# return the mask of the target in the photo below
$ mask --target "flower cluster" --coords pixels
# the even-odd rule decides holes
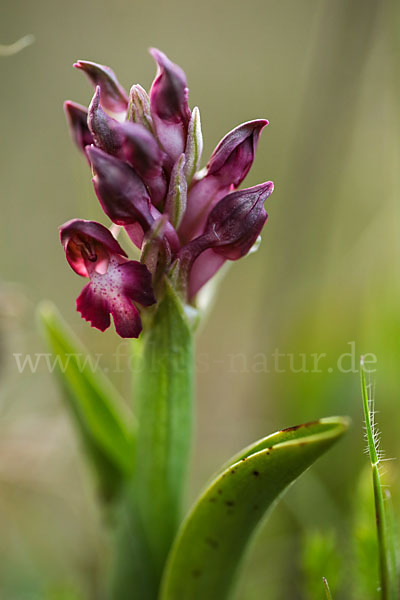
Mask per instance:
[[[88,109],[71,101],[65,102],[65,111],[74,140],[91,165],[95,191],[102,208],[114,225],[111,229],[116,231],[122,226],[133,243],[140,251],[140,261],[130,260],[109,229],[94,221],[72,220],[60,227],[61,239],[69,264],[76,273],[90,279],[77,300],[77,309],[91,325],[103,331],[109,327],[111,313],[118,334],[123,337],[138,337],[142,328],[139,310],[156,303],[164,276],[168,277],[186,302],[193,302],[199,290],[216,272],[226,260],[235,260],[247,254],[256,241],[267,219],[264,202],[274,189],[271,181],[236,192],[252,165],[259,136],[268,121],[261,119],[242,124],[227,134],[216,147],[205,169],[199,171],[202,148],[202,138],[199,110],[188,107],[188,91],[185,73],[161,52],[152,48],[151,52],[159,68],[149,94],[139,85],[134,85],[127,95],[110,68],[88,61],[78,61],[74,66],[85,73],[94,87],[94,95]]]

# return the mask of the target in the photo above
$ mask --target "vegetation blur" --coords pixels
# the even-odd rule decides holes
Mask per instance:
[[[273,431],[324,416],[347,413],[354,422],[349,434],[289,491],[259,535],[245,562],[237,600],[319,600],[325,595],[322,577],[327,578],[333,599],[379,599],[377,548],[372,484],[363,434],[363,413],[359,381],[360,355],[364,355],[369,381],[376,384],[379,412],[376,417],[388,457],[400,456],[400,199],[400,113],[399,109],[400,5],[393,0],[249,0],[142,2],[131,0],[68,2],[3,0],[0,27],[0,44],[6,46],[31,33],[36,40],[16,54],[1,52],[1,143],[0,366],[0,597],[5,600],[102,600],[103,572],[110,553],[86,463],[81,460],[77,440],[44,356],[33,370],[19,368],[26,354],[47,353],[35,320],[36,304],[45,297],[53,301],[126,398],[132,376],[131,346],[109,330],[104,335],[90,328],[74,310],[81,283],[67,265],[58,237],[58,225],[73,217],[104,219],[92,188],[87,165],[71,141],[61,106],[66,98],[87,105],[93,93],[85,78],[71,66],[79,58],[111,65],[123,85],[152,82],[153,62],[146,49],[155,45],[186,70],[190,89],[189,104],[200,108],[205,142],[203,165],[224,133],[244,121],[264,117],[271,122],[262,135],[254,166],[245,182],[247,187],[271,179],[276,187],[266,206],[269,217],[258,252],[231,267],[220,285],[213,309],[197,337],[197,432],[188,505],[220,464],[246,444]],[[397,461],[385,463],[383,478],[393,496],[394,518],[400,517],[400,481]]]

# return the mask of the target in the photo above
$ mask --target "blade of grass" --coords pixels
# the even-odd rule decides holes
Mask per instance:
[[[323,582],[325,593],[327,600],[333,600],[332,597],[328,583],[327,579],[324,576],[323,578]]]
[[[360,370],[361,374],[361,383],[363,407],[365,420],[366,434],[371,465],[374,495],[379,558],[380,592],[382,600],[395,600],[394,587],[391,576],[390,563],[390,546],[388,536],[388,530],[381,478],[379,470],[380,459],[377,444],[377,434],[375,429],[374,418],[368,391],[365,373],[364,362],[362,357]]]
[[[397,598],[399,577],[396,536],[396,525],[391,494],[387,488],[385,491],[385,503],[387,520],[388,540],[389,544],[390,564],[392,587],[391,593],[393,598]]]

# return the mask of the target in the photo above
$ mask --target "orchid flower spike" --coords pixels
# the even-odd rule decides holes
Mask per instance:
[[[94,88],[94,95],[88,109],[71,101],[65,102],[65,110],[72,137],[91,165],[94,188],[102,209],[111,222],[124,228],[129,238],[141,252],[140,261],[131,260],[108,229],[94,221],[72,220],[61,227],[61,239],[69,264],[76,273],[90,280],[76,301],[78,310],[91,325],[103,331],[109,327],[112,314],[117,333],[123,337],[138,337],[142,328],[141,313],[162,298],[166,277],[184,302],[195,305],[197,293],[227,260],[236,260],[247,254],[256,242],[267,220],[264,203],[273,191],[273,185],[270,181],[242,190],[237,190],[252,166],[260,134],[269,121],[261,119],[246,122],[229,132],[216,147],[205,169],[199,171],[203,144],[199,108],[190,109],[188,103],[188,89],[185,72],[158,49],[150,49],[157,66],[157,73],[149,94],[138,84],[133,85],[128,95],[110,68],[90,61],[78,61],[74,66],[85,73]]]

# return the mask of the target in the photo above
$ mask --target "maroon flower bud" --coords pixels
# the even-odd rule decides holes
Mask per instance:
[[[256,147],[261,131],[269,122],[264,119],[259,119],[242,124],[227,134],[220,142],[214,151],[207,166],[205,177],[194,183],[189,194],[186,214],[180,228],[181,235],[186,241],[202,231],[208,215],[213,206],[230,191],[238,187],[248,173],[254,160]]]
[[[94,185],[97,196],[104,211],[113,222],[119,225],[128,225],[138,222],[145,232],[154,220],[150,211],[150,197],[144,183],[129,165],[115,157],[109,155],[95,146],[91,146],[86,149],[95,173],[92,181]]]
[[[106,66],[89,61],[78,60],[73,66],[85,72],[94,87],[100,86],[101,92],[101,104],[106,109],[116,113],[126,111],[128,104],[128,99],[125,91],[118,81],[112,69]]]
[[[116,155],[120,154],[122,143],[121,137],[118,133],[115,126],[119,123],[107,114],[100,105],[100,86],[97,86],[88,111],[88,126],[96,146],[109,154]]]
[[[118,136],[121,147],[118,154],[120,158],[127,161],[148,187],[150,192],[152,202],[155,206],[159,206],[164,199],[167,191],[167,182],[162,168],[163,158],[163,154],[157,142],[152,134],[143,126],[139,124],[128,122],[123,123],[115,123],[114,130]]]
[[[269,122],[264,119],[258,119],[240,125],[228,133],[220,142],[214,151],[207,166],[207,175],[218,177],[221,183],[230,184],[237,188],[248,173],[254,160],[256,148],[261,131]]]
[[[264,203],[273,191],[273,183],[269,181],[259,185],[229,194],[219,201],[209,215],[203,236],[203,238],[207,238],[209,245],[217,254],[221,254],[225,259],[236,260],[247,254],[256,241],[267,219],[267,214],[264,208]]]
[[[71,101],[66,101],[64,104],[64,109],[67,120],[73,139],[80,150],[84,152],[86,146],[91,144],[94,142],[93,137],[88,127],[87,123],[88,111],[86,107],[81,106],[81,105]]]
[[[125,253],[108,229],[96,222],[76,219],[65,224],[60,228],[61,240],[69,263],[75,272],[82,276],[90,278],[90,282],[83,289],[76,302],[78,310],[84,319],[90,322],[92,326],[102,331],[106,330],[110,325],[110,313],[113,317],[116,330],[121,337],[138,337],[142,328],[139,312],[135,302],[147,307],[156,301],[153,293],[151,275],[146,266],[136,261],[127,261]]]
[[[191,118],[191,113],[188,106],[188,91],[185,73],[179,66],[171,62],[165,54],[156,49],[151,49],[150,51],[158,66],[158,73],[153,83],[150,94],[150,107],[156,133],[161,144],[173,163],[184,152],[189,122]]]

